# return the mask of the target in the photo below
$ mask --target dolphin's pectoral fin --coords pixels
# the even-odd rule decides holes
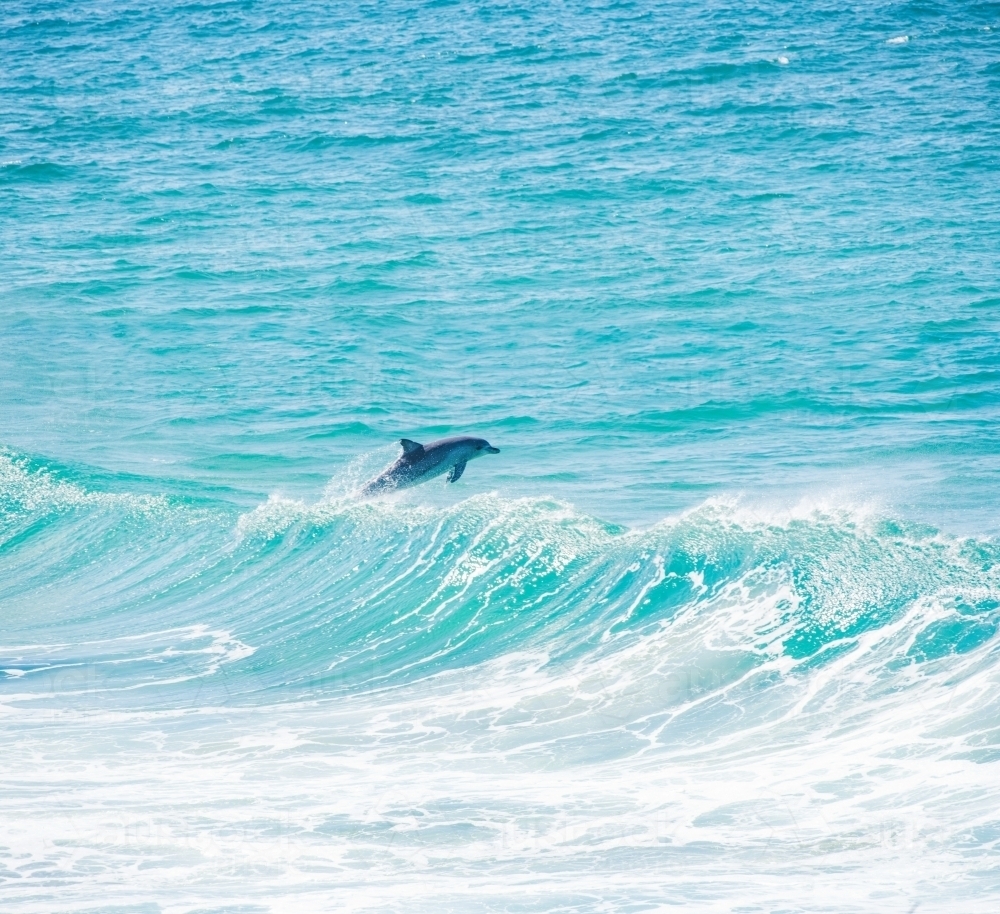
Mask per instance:
[[[448,481],[452,483],[456,482],[462,475],[466,466],[466,461],[462,461],[453,465],[448,477]]]
[[[403,438],[399,442],[403,449],[404,455],[409,455],[423,450],[422,444],[421,444],[409,439]]]

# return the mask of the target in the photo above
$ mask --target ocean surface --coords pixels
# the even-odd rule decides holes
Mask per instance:
[[[299,912],[990,912],[1000,903],[1000,2],[506,4],[5,0],[0,8],[0,911],[168,914]],[[423,441],[456,434],[484,436],[502,452],[470,464],[463,477],[364,501],[357,488],[396,457],[401,436]]]

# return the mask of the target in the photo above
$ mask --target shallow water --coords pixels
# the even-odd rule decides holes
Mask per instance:
[[[0,17],[0,739],[0,906],[6,911],[567,910],[993,911],[1000,896],[998,695],[1000,412],[1000,7],[989,3],[784,7],[610,3],[591,10],[464,4],[14,3]],[[445,480],[365,503],[351,493],[394,458],[399,436],[425,441],[451,434],[480,434],[502,449]]]

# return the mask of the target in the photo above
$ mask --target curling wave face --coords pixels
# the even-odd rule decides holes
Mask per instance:
[[[207,639],[205,676],[226,665],[228,698],[290,700],[393,686],[520,652],[538,655],[552,669],[586,668],[682,632],[692,647],[741,656],[733,670],[777,664],[790,675],[825,667],[875,633],[904,625],[909,639],[902,655],[883,658],[888,670],[961,656],[991,641],[1000,618],[1000,549],[992,540],[956,538],[859,509],[806,506],[770,514],[719,498],[644,530],[628,530],[578,513],[560,501],[480,495],[441,509],[397,501],[364,502],[335,497],[312,504],[275,497],[246,513],[223,504],[197,506],[157,496],[98,494],[67,482],[8,453],[0,459],[0,496],[9,642],[45,631],[47,619],[63,633],[57,642],[9,650],[3,665],[22,691],[62,656],[64,642],[108,651],[115,681],[143,675],[143,663],[164,663],[147,642],[158,642],[184,665],[184,639]],[[219,624],[232,633],[216,643],[209,635]],[[154,676],[164,687],[175,680]]]

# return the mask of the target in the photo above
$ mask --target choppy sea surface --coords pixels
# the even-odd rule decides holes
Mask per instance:
[[[0,11],[0,908],[5,912],[220,912],[430,911],[995,912],[1000,901],[1000,10],[998,2],[505,4],[5,0]],[[455,433],[486,436],[502,453],[472,463],[463,476],[365,502],[355,490],[395,457],[400,436],[425,441]]]

